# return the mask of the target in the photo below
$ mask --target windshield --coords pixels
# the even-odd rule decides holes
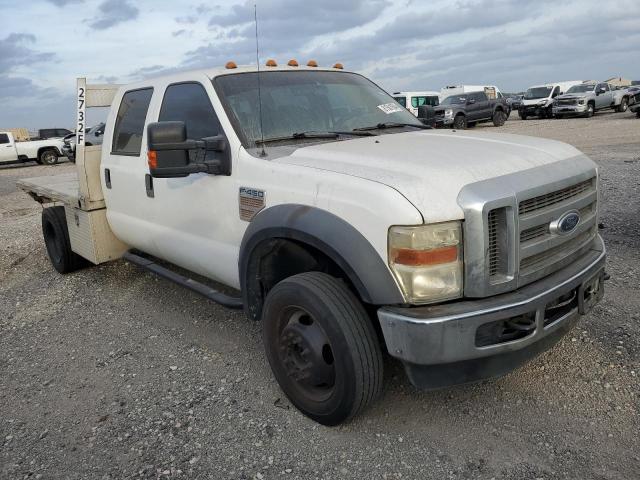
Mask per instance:
[[[406,97],[393,97],[399,104],[406,108]]]
[[[442,105],[465,104],[467,100],[467,96],[465,95],[454,95],[446,98],[442,101],[441,105]]]
[[[548,98],[551,93],[553,87],[549,86],[550,87],[537,87],[529,88],[525,94],[524,99],[537,99]]]
[[[345,72],[311,71],[277,71],[260,73],[262,120],[264,139],[287,137],[303,132],[349,132],[355,129],[389,123],[413,124],[420,128],[425,127],[418,119],[395,101],[390,95],[362,76]],[[214,80],[216,89],[245,147],[254,147],[261,138],[258,102],[258,74],[254,72],[218,76]],[[291,137],[288,142],[300,141]]]
[[[595,84],[582,84],[580,85],[575,85],[569,88],[566,93],[581,93],[590,92],[594,90],[595,86]]]

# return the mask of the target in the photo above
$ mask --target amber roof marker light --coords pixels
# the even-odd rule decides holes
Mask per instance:
[[[298,60],[292,59],[287,63],[288,66],[293,67],[298,67],[299,65],[297,61]]]
[[[309,60],[307,64],[308,67],[318,67],[318,63],[314,60]]]
[[[334,69],[342,69],[344,68],[342,63],[335,63],[333,66]]]
[[[230,61],[226,63],[225,66],[226,69],[233,69],[237,68],[236,62]]]
[[[275,60],[271,59],[270,59],[266,61],[265,66],[268,67],[277,67],[277,62]]]

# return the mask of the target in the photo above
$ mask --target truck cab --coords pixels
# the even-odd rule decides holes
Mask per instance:
[[[383,383],[383,351],[401,361],[410,381],[419,388],[436,388],[503,375],[555,344],[603,295],[605,251],[597,232],[598,174],[596,165],[574,147],[554,141],[511,135],[431,131],[373,82],[340,66],[321,68],[315,64],[278,66],[270,60],[261,70],[229,63],[223,68],[185,72],[114,88],[102,146],[85,147],[79,138],[76,189],[70,176],[54,186],[51,178],[22,180],[18,185],[39,201],[52,206],[43,210],[43,234],[53,266],[63,274],[80,267],[79,256],[96,263],[124,258],[228,306],[242,308],[250,319],[261,321],[266,357],[282,390],[299,410],[320,424],[336,425],[361,412],[381,394]],[[238,293],[233,297],[170,270],[172,265],[218,282]],[[79,103],[91,89],[79,82]]]

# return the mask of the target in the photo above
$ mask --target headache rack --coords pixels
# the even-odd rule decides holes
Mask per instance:
[[[114,84],[87,84],[86,78],[77,78],[77,113],[75,165],[75,172],[59,175],[38,177],[19,180],[16,185],[41,204],[54,205],[64,205],[72,250],[95,264],[101,263],[121,257],[128,247],[114,236],[107,222],[105,204],[101,181],[101,171],[100,167],[102,146],[85,146],[86,109],[94,107],[110,107],[121,85]]]

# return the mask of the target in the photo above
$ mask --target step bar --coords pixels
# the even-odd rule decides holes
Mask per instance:
[[[123,258],[134,264],[139,266],[161,277],[171,281],[203,296],[219,304],[232,309],[239,309],[243,308],[243,302],[241,297],[235,297],[227,295],[206,285],[191,278],[186,277],[158,264],[142,255],[141,252],[133,251],[128,251],[123,256]]]

